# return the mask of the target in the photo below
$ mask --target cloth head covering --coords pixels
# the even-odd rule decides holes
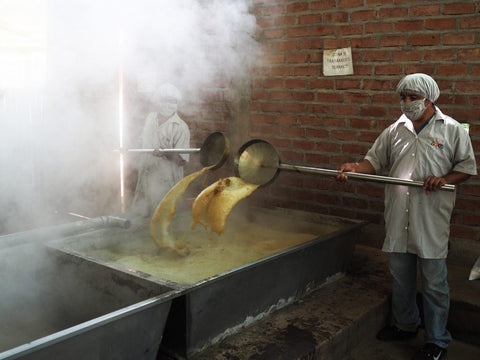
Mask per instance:
[[[177,100],[177,102],[180,102],[181,98],[181,94],[179,90],[173,85],[169,83],[164,83],[166,84],[162,84],[155,92],[154,94],[154,98],[157,102],[158,101],[165,98],[173,98]]]
[[[416,73],[405,76],[398,84],[396,90],[397,93],[412,93],[420,95],[427,99],[433,103],[437,100],[440,94],[439,88],[435,80],[431,76],[421,73]]]

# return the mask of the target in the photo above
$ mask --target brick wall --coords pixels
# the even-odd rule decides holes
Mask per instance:
[[[437,80],[442,93],[437,103],[444,113],[470,125],[470,132],[478,163],[480,156],[480,52],[479,40],[480,20],[480,6],[478,1],[341,0],[301,1],[279,0],[255,0],[252,10],[256,15],[258,26],[258,38],[265,52],[265,65],[255,71],[251,84],[251,99],[246,110],[250,115],[249,132],[243,139],[260,138],[271,142],[278,151],[283,163],[334,169],[343,162],[360,160],[379,133],[401,114],[395,87],[402,75],[415,72],[426,72]],[[338,184],[328,177],[282,171],[274,183],[256,192],[252,197],[255,202],[324,213],[369,221],[380,226],[383,222],[383,185],[352,180],[345,184]],[[475,177],[459,187],[456,206],[452,221],[452,245],[472,241],[480,245],[480,178]],[[354,67],[354,75],[331,77],[323,76],[323,49],[351,47]],[[235,124],[235,113],[232,114],[231,124]]]

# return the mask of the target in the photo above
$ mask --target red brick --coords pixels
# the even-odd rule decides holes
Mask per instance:
[[[301,113],[302,113],[305,111],[306,107],[306,105],[301,103],[285,103],[284,106],[283,110],[286,112]]]
[[[349,22],[348,21],[348,13],[346,12],[328,12],[324,13],[324,22],[327,23],[332,23],[336,24]]]
[[[459,49],[458,52],[458,60],[461,61],[475,61],[479,59],[480,57],[480,47],[476,46],[476,47],[468,49]]]
[[[326,78],[321,78],[319,79],[315,79],[310,81],[310,87],[313,89],[326,89],[331,90],[333,87],[334,82],[332,79]]]
[[[422,56],[422,53],[418,50],[413,50],[409,51],[395,52],[393,55],[393,59],[395,63],[399,62],[416,61],[420,61]]]
[[[312,1],[311,4],[311,9],[312,11],[329,10],[336,7],[336,0],[320,0],[318,1]]]
[[[448,15],[455,15],[474,14],[475,12],[475,4],[471,2],[456,2],[458,3],[445,4],[443,8],[443,14]]]
[[[348,47],[349,44],[347,39],[325,39],[324,42],[324,49],[332,49],[343,48]]]
[[[341,96],[339,93],[325,92],[318,92],[316,93],[317,101],[321,102],[336,103],[341,101]]]
[[[397,75],[401,73],[402,71],[402,66],[400,65],[376,65],[374,70],[375,74],[380,75]]]
[[[381,8],[380,10],[379,17],[384,21],[388,20],[392,18],[405,19],[408,15],[408,8],[396,7],[387,7],[385,8]]]
[[[429,16],[439,15],[440,13],[440,5],[430,3],[429,5],[423,5],[409,8],[409,15],[414,18],[416,17]]]
[[[456,34],[446,34],[442,36],[442,41],[444,45],[460,45],[475,44],[476,34],[472,33],[458,33]]]
[[[262,111],[269,112],[278,112],[282,111],[282,104],[280,103],[266,102],[268,103],[263,103],[261,106]]]
[[[317,115],[313,114],[311,115],[301,115],[297,117],[297,121],[298,125],[303,126],[315,126],[319,124],[320,120],[320,119]]]
[[[277,124],[295,124],[296,122],[296,117],[295,115],[279,114],[274,117],[274,123]]]
[[[363,22],[372,20],[377,18],[377,11],[373,9],[369,9],[365,10],[354,11],[350,14],[350,18],[352,22]]]
[[[363,53],[363,61],[386,61],[391,60],[391,52],[386,50],[368,50]]]
[[[400,33],[405,32],[422,31],[423,29],[423,20],[402,20],[404,21],[399,21],[395,23],[395,31],[399,32]]]
[[[321,23],[322,17],[322,15],[320,14],[309,14],[305,15],[299,16],[298,21],[299,19],[299,24],[303,25],[310,24],[316,24]]]
[[[446,60],[451,60],[454,56],[454,50],[452,49],[432,49],[424,52],[424,59],[427,60],[433,61]]]
[[[295,50],[297,47],[297,42],[292,40],[290,41],[284,41],[276,42],[275,45],[275,51],[284,51]]]
[[[384,107],[372,106],[365,105],[360,108],[360,115],[362,116],[377,117],[382,117],[382,118],[386,117],[387,113],[388,113],[388,109]]]
[[[283,16],[275,18],[273,22],[275,26],[282,26],[295,25],[297,22],[297,18],[294,16]]]
[[[288,76],[293,75],[294,68],[291,66],[280,66],[276,65],[278,66],[272,66],[271,71],[271,75],[274,76]]]
[[[318,66],[312,66],[299,66],[294,68],[294,75],[297,76],[312,76],[317,74],[318,70]]]
[[[363,49],[368,48],[377,48],[378,46],[377,39],[374,37],[364,37],[360,38],[352,38],[351,43],[351,47],[354,48],[359,48]]]
[[[273,123],[274,117],[270,115],[266,114],[252,114],[251,117],[252,122],[256,123],[257,124],[266,124]]]
[[[376,120],[359,118],[351,118],[349,124],[350,124],[350,128],[357,129],[375,129],[377,124]]]
[[[467,239],[474,239],[477,235],[478,229],[469,227],[453,225],[451,227],[451,236],[454,237],[462,238]]]
[[[420,72],[433,75],[435,72],[435,63],[426,63],[424,64],[417,64],[407,65],[404,67],[406,75],[407,74],[408,74]],[[438,86],[443,89],[447,87],[441,86],[440,81],[437,80]]]
[[[263,36],[267,39],[280,39],[284,37],[285,35],[285,30],[283,29],[267,29],[263,31]]]
[[[304,53],[287,53],[285,56],[285,62],[288,63],[307,63],[308,61],[308,54]]]
[[[310,154],[306,154],[306,162],[311,164],[315,164],[328,162],[329,159],[328,156],[321,154],[312,154],[308,153]]]
[[[282,5],[275,5],[271,6],[267,6],[262,8],[262,15],[265,16],[280,15],[285,14],[286,10],[284,6]]]
[[[324,129],[320,129],[306,128],[306,132],[305,133],[307,138],[327,138],[329,137],[329,133],[328,131]]]
[[[289,91],[285,91],[279,90],[281,91],[270,91],[270,95],[269,99],[273,101],[277,101],[281,100],[286,101],[292,100],[292,97],[290,92]]]
[[[282,135],[287,136],[304,137],[305,135],[305,130],[302,128],[290,126],[284,126],[280,128],[280,131]]]
[[[477,15],[472,17],[466,18],[464,17],[460,18],[460,29],[475,29],[480,28],[480,22]]]
[[[344,117],[338,118],[336,118],[328,117],[324,119],[324,126],[328,127],[329,128],[346,128],[347,122],[347,121]]]
[[[287,8],[287,12],[289,13],[304,12],[309,10],[309,4],[306,2],[296,2],[296,3],[288,5]]]
[[[319,114],[323,114],[328,113],[330,109],[330,105],[327,105],[315,103],[311,103],[306,106],[306,110],[310,113]]]
[[[306,86],[306,82],[305,80],[295,79],[287,79],[285,82],[285,87],[289,89],[304,89]]]
[[[315,38],[307,38],[305,39],[300,39],[298,42],[298,49],[317,49],[322,47],[323,42],[321,39]]]
[[[349,103],[359,103],[363,104],[367,102],[369,98],[369,95],[365,93],[358,93],[352,92],[349,92],[345,93],[343,98],[344,100],[345,101]]]
[[[292,95],[293,99],[299,101],[310,101],[314,100],[314,96],[315,96],[312,92],[308,92],[304,91],[300,92],[296,91],[298,92],[293,92]]]
[[[339,25],[337,28],[338,35],[342,36],[355,35],[361,35],[363,32],[363,26],[361,25],[344,25],[346,26]]]
[[[332,113],[336,115],[357,115],[358,113],[358,106],[351,105],[337,104],[337,105],[333,107]]]
[[[407,37],[403,35],[396,35],[394,36],[382,36],[379,41],[379,45],[382,46],[388,47],[395,46],[403,46],[407,45]]]
[[[355,140],[355,132],[346,130],[335,130],[331,132],[331,136],[333,139],[345,141],[350,141]]]
[[[468,65],[458,64],[451,64],[447,65],[438,65],[437,68],[437,74],[440,75],[451,75],[456,76],[464,74],[467,74],[468,69]]]
[[[419,34],[413,35],[410,37],[410,41],[411,45],[416,46],[428,46],[426,45],[434,46],[438,44],[439,44],[440,37],[441,36],[436,33],[435,34],[431,33],[433,34]]]
[[[316,143],[316,149],[322,152],[331,153],[339,153],[341,150],[341,146],[340,144],[325,142],[324,142],[321,141]]]
[[[363,0],[339,0],[338,4],[338,8],[344,8],[350,10],[354,9],[355,8],[362,8],[363,6]]]
[[[287,36],[292,37],[302,37],[310,35],[311,31],[311,27],[307,26],[300,26],[296,27],[291,27],[287,29]]]
[[[282,79],[265,79],[263,83],[263,87],[266,89],[279,88],[283,88],[284,84]]]
[[[311,34],[313,36],[321,36],[334,35],[336,30],[336,26],[322,25],[318,26],[316,26],[312,27]]]
[[[425,28],[428,29],[438,31],[438,30],[455,29],[457,19],[453,18],[435,18],[431,19],[426,19],[425,22]]]

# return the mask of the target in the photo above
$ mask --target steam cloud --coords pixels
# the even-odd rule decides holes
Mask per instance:
[[[0,234],[14,231],[25,227],[25,222],[33,223],[53,212],[65,213],[72,212],[83,213],[87,216],[109,213],[118,208],[118,191],[104,191],[119,188],[118,156],[111,151],[119,146],[119,74],[122,73],[125,85],[124,96],[132,98],[147,97],[161,82],[172,82],[193,100],[201,101],[202,89],[213,84],[219,79],[228,80],[248,76],[249,69],[258,61],[260,50],[254,38],[256,27],[255,17],[249,12],[250,0],[71,0],[46,0],[46,73],[44,85],[20,89],[14,89],[0,85]],[[130,108],[127,113],[142,116],[139,121],[143,124],[144,109],[135,110]]]

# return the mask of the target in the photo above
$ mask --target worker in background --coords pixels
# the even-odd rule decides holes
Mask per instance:
[[[416,299],[417,289],[417,264],[420,270],[425,346],[416,353],[413,359],[445,360],[451,336],[447,328],[449,308],[449,287],[447,281],[447,258],[451,214],[455,203],[455,192],[439,191],[444,184],[460,184],[477,173],[474,153],[469,135],[460,123],[442,113],[435,103],[440,94],[438,86],[433,78],[425,74],[418,73],[405,76],[399,83],[396,90],[400,97],[400,105],[403,115],[380,134],[363,160],[357,163],[345,163],[339,167],[337,179],[344,182],[347,178],[343,172],[353,172],[376,174],[386,170],[393,177],[423,181],[423,189],[397,185],[385,185],[385,220],[386,236],[382,249],[388,253],[389,269],[393,279],[392,298],[392,324],[385,327],[376,336],[383,341],[407,340],[416,337],[421,321]]]
[[[153,95],[156,111],[148,114],[142,133],[142,149],[156,149],[152,152],[142,154],[140,158],[138,179],[133,202],[133,212],[141,216],[147,217],[152,215],[159,203],[170,189],[184,176],[184,166],[189,160],[189,154],[169,153],[161,152],[160,149],[172,149],[179,148],[186,149],[190,147],[190,132],[188,126],[177,114],[178,105],[181,99],[181,92],[174,86],[168,83],[160,86]]]

